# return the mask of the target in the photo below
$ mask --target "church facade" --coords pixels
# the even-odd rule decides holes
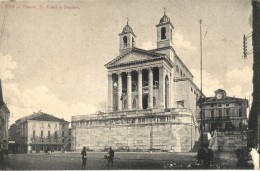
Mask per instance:
[[[119,51],[119,55],[104,66],[108,69],[108,112],[103,114],[74,116],[72,118],[72,149],[78,150],[85,146],[91,150],[103,150],[112,146],[115,150],[126,149],[130,151],[144,151],[148,150],[171,151],[181,152],[188,151],[192,149],[199,136],[198,127],[196,120],[196,103],[201,94],[198,88],[193,81],[193,75],[177,55],[173,47],[172,34],[174,27],[168,16],[165,13],[156,26],[157,30],[157,48],[150,50],[139,49],[135,46],[136,36],[133,30],[128,23],[119,35],[120,42]]]

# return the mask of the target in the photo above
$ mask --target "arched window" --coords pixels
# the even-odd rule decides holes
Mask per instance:
[[[133,108],[136,108],[136,99],[133,99],[133,105],[132,103]]]
[[[166,39],[166,29],[167,28],[163,27],[161,29],[161,40]]]
[[[127,36],[124,36],[123,39],[123,43],[124,47],[127,47]]]

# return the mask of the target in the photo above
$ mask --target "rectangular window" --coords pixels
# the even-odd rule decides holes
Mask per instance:
[[[221,119],[222,115],[222,110],[219,110],[219,116]]]
[[[35,137],[35,130],[33,130],[33,137]]]
[[[43,137],[43,131],[41,131],[41,137]]]
[[[227,109],[226,112],[226,116],[229,116],[229,109]]]
[[[211,107],[214,107],[214,104],[211,104]]]
[[[229,105],[227,102],[226,106],[228,107]]]
[[[239,117],[242,117],[242,109],[239,109]]]
[[[218,107],[221,107],[221,104],[218,104]]]
[[[55,131],[55,139],[57,139],[57,131]]]
[[[50,131],[48,131],[48,138],[50,138]]]
[[[50,124],[48,122],[48,128],[50,128]]]
[[[64,137],[64,131],[62,131],[62,137]]]
[[[214,118],[214,111],[212,109],[211,114],[211,118]]]

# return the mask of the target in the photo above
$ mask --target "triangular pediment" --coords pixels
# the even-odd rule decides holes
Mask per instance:
[[[126,55],[114,63],[112,63],[117,65],[118,64],[131,63],[129,62],[139,61],[148,60],[152,58],[153,58],[153,57],[143,54],[141,54],[136,52],[132,52],[127,54]]]
[[[142,63],[150,61],[160,60],[164,60],[168,61],[173,67],[173,63],[169,60],[167,56],[163,54],[152,52],[147,51],[142,49],[136,48],[134,48],[124,54],[121,55],[117,57],[105,65],[108,68],[120,66],[133,64]]]

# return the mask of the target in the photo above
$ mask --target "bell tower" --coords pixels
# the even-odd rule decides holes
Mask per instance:
[[[166,14],[166,9],[164,9],[164,15],[160,20],[159,24],[157,26],[156,24],[157,30],[157,48],[167,47],[169,46],[173,46],[172,39],[172,30],[174,29],[173,25],[170,20],[170,19]]]
[[[119,36],[120,41],[119,39],[120,44],[119,47],[119,51],[120,55],[130,50],[134,47],[135,47],[135,40],[136,36],[133,31],[133,30],[128,23],[129,21],[127,18],[127,25],[123,28],[122,33],[119,34],[120,38]]]

